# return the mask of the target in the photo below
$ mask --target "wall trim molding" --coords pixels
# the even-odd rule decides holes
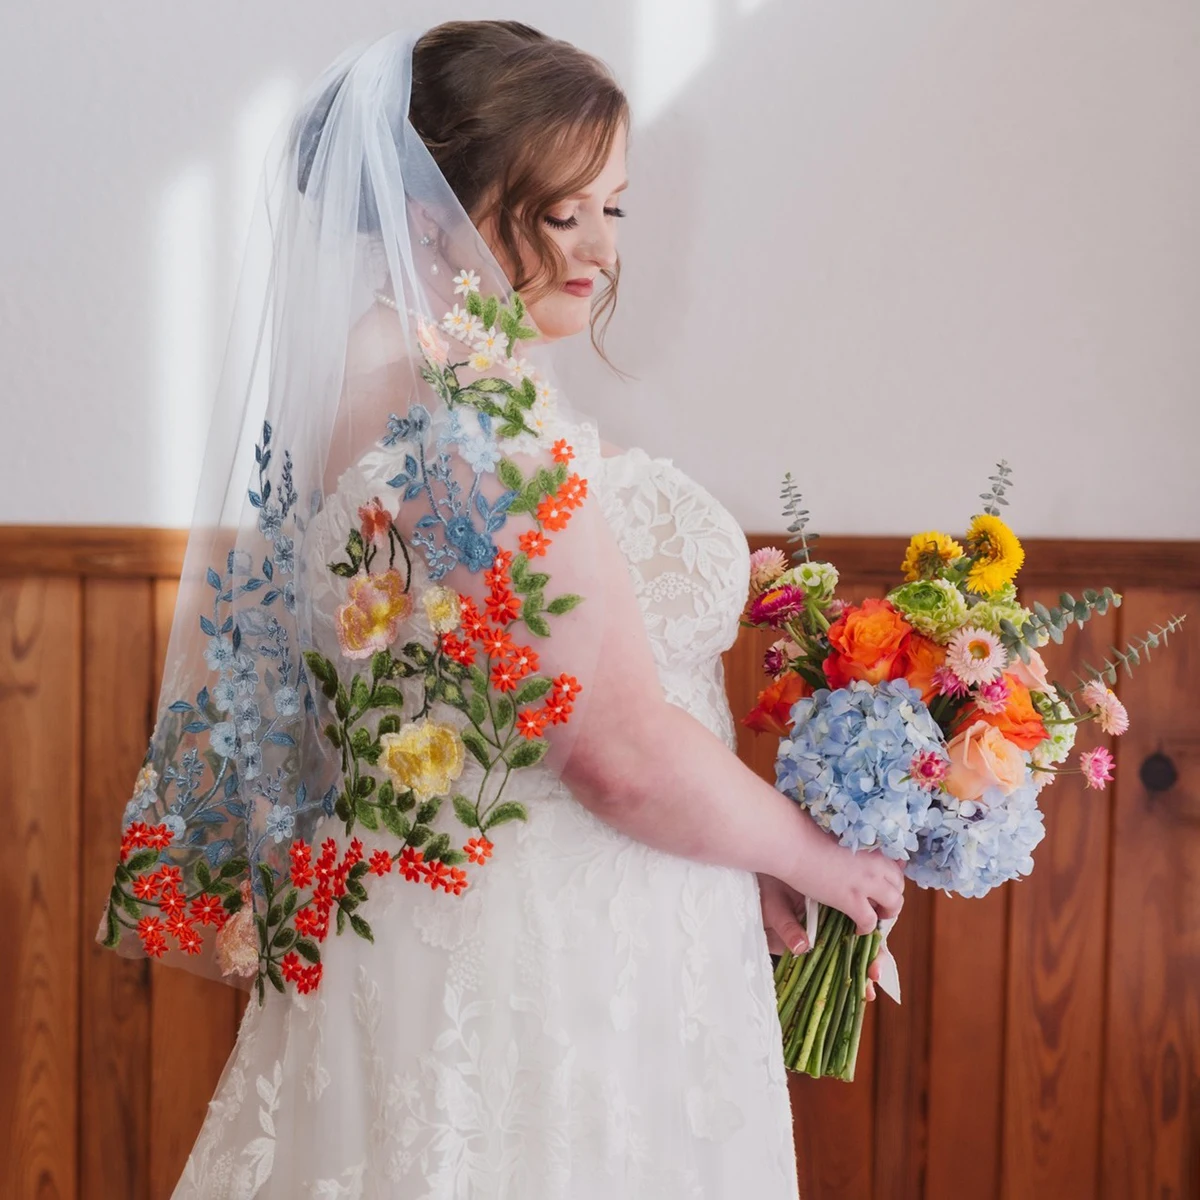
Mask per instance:
[[[58,575],[117,578],[179,578],[188,530],[130,526],[0,525],[0,576]],[[1077,589],[1108,584],[1118,590],[1140,587],[1200,589],[1200,540],[1117,540],[1033,538],[1024,540],[1027,560],[1020,577],[1023,585]],[[846,578],[865,582],[896,583],[906,541],[903,537],[828,535],[820,539],[821,556],[833,561]],[[748,533],[751,549],[773,544],[786,549],[786,533]]]

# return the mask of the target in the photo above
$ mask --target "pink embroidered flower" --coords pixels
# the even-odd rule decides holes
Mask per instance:
[[[335,618],[337,638],[346,658],[359,659],[368,658],[378,651],[386,649],[396,637],[400,621],[410,613],[413,603],[404,589],[400,572],[393,568],[379,574],[355,577],[350,584],[347,602],[337,610]]]
[[[766,547],[754,552],[750,558],[750,586],[755,593],[760,592],[781,575],[786,568],[786,557],[777,547]]]
[[[978,690],[975,697],[976,706],[982,712],[989,714],[998,714],[1005,711],[1010,697],[1010,690],[1007,678],[1002,677],[982,685]]]
[[[920,750],[914,754],[910,766],[909,775],[918,786],[931,791],[939,787],[946,777],[949,767],[948,761],[932,750]]]
[[[787,621],[803,612],[805,597],[804,590],[794,585],[784,585],[764,592],[753,600],[750,606],[749,619],[754,624],[779,628]]]
[[[253,909],[251,901],[251,886],[249,880],[243,880],[239,887],[243,906],[227,920],[216,934],[216,957],[222,974],[248,977],[257,973],[259,965],[259,946],[257,933],[253,918]]]
[[[968,686],[947,666],[940,666],[933,671],[932,682],[937,690],[937,694],[954,698],[959,698],[967,695],[969,691]]]
[[[369,503],[358,508],[358,514],[361,524],[361,532],[365,541],[369,543],[376,541],[385,542],[392,522],[392,517],[383,506],[380,499],[377,495]]]
[[[1110,752],[1104,747],[1098,747],[1080,754],[1080,766],[1085,778],[1087,786],[1094,789],[1103,789],[1114,777],[1115,760]]]
[[[448,344],[440,335],[435,326],[419,318],[417,324],[417,338],[421,349],[427,359],[438,366],[444,366],[448,360]]]
[[[1108,735],[1119,736],[1129,729],[1129,720],[1126,708],[1111,690],[1098,680],[1092,680],[1082,689],[1081,696],[1084,708],[1097,711],[1097,719],[1102,730]]]

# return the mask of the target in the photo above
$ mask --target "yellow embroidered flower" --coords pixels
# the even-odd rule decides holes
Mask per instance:
[[[427,617],[434,632],[440,636],[457,629],[461,621],[461,600],[459,594],[451,588],[438,586],[431,588],[424,593],[422,601]]]
[[[963,547],[951,538],[937,531],[929,531],[912,536],[902,564],[905,581],[936,577],[943,567],[964,554]]]
[[[973,519],[966,538],[968,552],[975,560],[969,571],[967,585],[974,593],[986,595],[996,592],[1014,579],[1023,564],[1024,552],[1018,539],[1011,529],[998,517],[982,513]]]
[[[399,571],[393,568],[381,573],[355,577],[349,587],[347,602],[338,609],[335,616],[336,632],[343,654],[349,658],[366,658],[390,645],[397,635],[399,623],[412,609],[411,597],[404,591],[404,583]]]
[[[464,766],[464,747],[458,732],[451,726],[424,719],[418,722],[409,722],[397,732],[384,734],[379,739],[383,749],[379,762],[401,789],[411,789],[418,798],[423,800],[445,792],[461,774]]]

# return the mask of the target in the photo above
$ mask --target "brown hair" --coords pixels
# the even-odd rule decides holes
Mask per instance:
[[[518,274],[512,285],[531,300],[549,292],[567,267],[543,219],[558,204],[592,182],[607,160],[618,128],[629,123],[628,101],[606,66],[591,55],[516,21],[447,21],[425,33],[414,45],[410,118],[463,207],[476,224],[492,220],[499,246]],[[593,344],[603,357],[602,338],[615,306],[620,265],[602,272],[608,283],[592,310],[591,333]]]

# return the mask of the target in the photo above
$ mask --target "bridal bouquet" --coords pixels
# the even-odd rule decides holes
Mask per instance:
[[[1165,642],[1184,620],[1175,616],[1066,685],[1051,682],[1038,649],[1121,601],[1111,589],[1061,595],[1058,606],[1021,606],[1013,582],[1025,558],[1019,540],[998,514],[1011,478],[1003,462],[961,542],[937,531],[913,536],[901,567],[905,579],[884,598],[852,605],[837,597],[837,568],[812,558],[816,542],[789,474],[782,490],[794,565],[773,546],[751,556],[751,594],[742,623],[779,634],[765,655],[764,670],[773,679],[743,722],[752,729],[779,734],[775,784],[850,849],[879,850],[905,865],[905,875],[919,885],[974,898],[1033,870],[1032,852],[1045,835],[1038,795],[1063,772],[1081,773],[1091,788],[1103,788],[1113,777],[1114,758],[1104,745],[1086,750],[1068,767],[1079,725],[1094,720],[1105,735],[1118,736],[1128,729],[1127,711],[1108,685]],[[838,911],[810,904],[809,952],[781,955],[776,972],[778,1008],[788,1069],[852,1081],[864,1016],[867,970],[882,944],[882,932],[858,937],[853,921]]]

